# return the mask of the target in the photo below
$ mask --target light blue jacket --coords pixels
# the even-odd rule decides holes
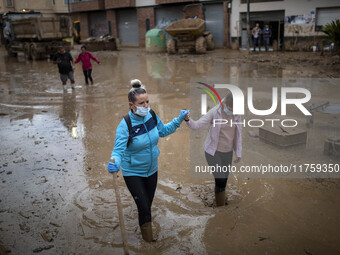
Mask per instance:
[[[129,114],[131,121],[133,133],[133,140],[127,148],[127,144],[129,135],[128,127],[124,118],[117,127],[114,147],[111,156],[122,170],[123,176],[133,176],[148,177],[155,173],[158,169],[158,157],[160,152],[158,146],[157,146],[159,138],[167,136],[175,132],[182,122],[179,118],[175,118],[169,123],[164,125],[158,116],[156,114],[157,120],[157,128],[150,112],[146,117],[137,116],[130,111]]]

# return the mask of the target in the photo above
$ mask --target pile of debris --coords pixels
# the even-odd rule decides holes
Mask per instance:
[[[118,39],[110,36],[105,36],[107,37],[100,38],[94,37],[90,37],[86,39],[80,41],[81,44],[86,45],[87,49],[90,51],[94,51],[113,50],[117,50],[118,46]]]

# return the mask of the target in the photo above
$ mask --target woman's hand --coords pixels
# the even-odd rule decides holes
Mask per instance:
[[[237,157],[234,161],[234,163],[239,163],[241,161],[241,157]]]
[[[190,110],[181,110],[180,114],[178,118],[182,121],[183,121],[190,112]]]
[[[111,158],[110,162],[108,164],[108,172],[110,173],[117,172],[119,171],[119,167],[118,166],[116,162],[115,164],[115,159],[113,158]]]
[[[190,111],[186,116],[184,120],[187,121],[189,121],[190,117]]]

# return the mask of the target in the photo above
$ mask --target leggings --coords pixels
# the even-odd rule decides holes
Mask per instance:
[[[216,151],[214,156],[211,155],[206,152],[205,153],[206,159],[209,166],[214,166],[218,169],[216,166],[218,165],[222,170],[223,166],[227,167],[228,170],[230,166],[231,168],[233,153],[233,151],[227,152],[222,152]],[[223,172],[224,171],[215,172],[217,171],[213,172],[213,173],[215,180],[215,193],[224,192],[225,190],[229,174],[229,171]]]
[[[137,206],[139,219],[139,224],[141,227],[144,223],[151,222],[151,207],[153,200],[157,184],[158,174],[156,171],[154,174],[148,177],[130,176],[123,176],[128,189],[130,192]]]
[[[86,84],[88,84],[88,80],[89,78],[91,82],[93,82],[92,75],[91,77],[92,71],[91,67],[90,69],[84,70],[83,71],[84,77],[85,75],[85,80]]]

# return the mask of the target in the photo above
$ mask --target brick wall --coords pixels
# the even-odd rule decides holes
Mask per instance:
[[[135,0],[105,0],[105,9],[116,8],[133,7],[137,6],[136,5]]]
[[[79,20],[80,20],[80,13],[71,13],[71,18],[73,22]]]
[[[105,6],[105,1],[103,0],[90,0],[92,1],[87,1],[81,2],[77,1],[71,4],[71,12],[78,12],[89,11],[100,10],[104,10]]]
[[[110,10],[106,11],[107,22],[108,21],[112,22],[111,23],[111,32],[113,37],[118,37],[118,30],[117,26],[116,11],[114,10]]]
[[[196,0],[189,1],[191,0],[184,1],[186,0],[182,1],[184,0],[156,0],[156,4],[165,4],[176,3],[180,3],[189,2],[187,3],[199,2],[198,0],[194,1]]]
[[[89,30],[89,26],[88,13],[80,13],[79,16],[80,16],[79,21],[80,19],[80,24],[81,38],[84,39],[88,38],[90,35]]]
[[[155,26],[155,19],[154,8],[138,8],[137,11],[138,28],[139,40],[139,45],[140,47],[144,47],[145,45],[145,35],[147,31],[146,30],[146,19],[149,19],[150,21],[150,29],[154,28]]]

